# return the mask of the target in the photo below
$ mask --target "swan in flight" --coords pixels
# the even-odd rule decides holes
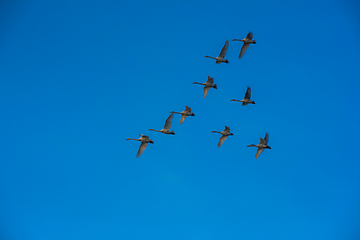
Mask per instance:
[[[141,143],[138,151],[136,157],[139,158],[142,154],[146,148],[148,144],[148,143],[152,143],[152,144],[154,143],[153,140],[149,139],[149,137],[145,135],[140,134],[141,137],[138,139],[127,138],[126,140],[132,140],[141,141]]]
[[[229,45],[229,41],[227,39],[225,43],[225,44],[220,53],[218,57],[214,58],[215,57],[205,56],[205,57],[214,59],[217,61],[214,63],[219,64],[223,62],[227,63],[230,62],[226,59],[225,58],[226,53]]]
[[[233,135],[233,133],[230,133],[230,128],[226,126],[225,125],[225,129],[224,130],[220,132],[216,131],[212,131],[212,133],[219,133],[223,135],[220,138],[218,145],[219,148],[227,138],[229,135]]]
[[[173,112],[172,114],[170,114],[168,118],[167,118],[163,129],[159,130],[150,129],[148,130],[159,132],[161,132],[165,134],[171,134],[175,135],[175,132],[170,130],[172,122],[172,120],[174,116]]]
[[[204,85],[203,92],[203,98],[205,98],[208,92],[211,88],[217,89],[217,85],[215,84],[214,83],[214,78],[213,78],[209,76],[208,75],[208,80],[204,83],[193,82],[193,84],[197,84]]]
[[[258,148],[255,156],[255,159],[257,159],[264,150],[265,148],[270,149],[271,149],[271,147],[267,145],[269,139],[269,135],[267,132],[264,139],[260,138],[260,143],[257,145],[252,144],[247,146],[248,147],[256,147]]]
[[[257,41],[253,40],[252,41],[253,35],[249,30],[249,32],[245,38],[243,39],[234,39],[231,41],[241,41],[243,42],[243,46],[242,47],[238,58],[241,59],[245,53],[248,48],[249,48],[250,44],[256,44],[256,42]]]
[[[251,95],[251,88],[249,87],[247,87],[247,92],[246,90],[245,96],[243,100],[239,100],[233,99],[230,101],[235,101],[242,102],[243,107],[244,106],[248,104],[255,104],[255,102],[251,100],[250,101]]]
[[[177,112],[171,111],[170,113],[182,114],[181,115],[180,123],[178,124],[182,124],[184,121],[186,117],[191,116],[195,116],[195,114],[193,113],[191,113],[191,108],[185,105],[186,109],[185,110],[181,112]]]

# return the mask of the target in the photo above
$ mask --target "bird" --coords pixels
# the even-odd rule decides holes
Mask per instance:
[[[230,62],[226,59],[224,59],[229,45],[229,41],[227,39],[225,43],[225,44],[222,49],[218,57],[214,58],[215,57],[205,56],[205,57],[214,59],[217,61],[214,63],[219,64],[223,62],[228,63]]]
[[[203,92],[203,98],[205,98],[208,92],[211,88],[217,89],[217,85],[212,83],[214,83],[214,78],[213,78],[209,76],[208,75],[208,80],[204,83],[193,82],[193,84],[197,84],[204,85]]]
[[[235,101],[242,102],[243,107],[244,106],[248,104],[255,104],[255,102],[251,100],[250,101],[251,95],[251,89],[248,85],[247,90],[245,94],[245,96],[243,100],[239,100],[233,99],[230,101]]]
[[[219,133],[223,135],[220,138],[218,145],[219,148],[227,138],[229,135],[233,135],[233,133],[230,133],[230,128],[227,126],[226,125],[224,130],[220,132],[216,131],[212,131],[212,133]]]
[[[271,149],[271,147],[267,145],[269,139],[269,135],[267,132],[264,139],[260,138],[260,143],[257,145],[252,144],[247,146],[248,147],[256,147],[258,148],[255,156],[255,159],[257,159],[264,150],[264,149],[268,148],[266,149]]]
[[[148,130],[159,132],[161,132],[165,134],[171,134],[175,135],[175,132],[170,130],[172,122],[172,120],[174,116],[173,112],[172,115],[171,113],[167,119],[166,118],[165,124],[163,129],[159,130],[150,129]]]
[[[251,44],[256,44],[256,42],[257,41],[253,40],[252,41],[253,35],[249,30],[249,32],[245,38],[243,39],[232,39],[232,41],[240,41],[244,42],[242,47],[238,58],[241,59],[250,45]]]
[[[142,154],[146,148],[148,144],[148,143],[152,143],[152,144],[154,143],[153,140],[149,139],[149,137],[145,135],[140,134],[141,137],[138,139],[127,138],[126,140],[132,140],[141,141],[141,143],[138,151],[136,157],[139,158]]]
[[[185,105],[186,109],[185,110],[181,112],[177,112],[171,111],[170,113],[182,114],[181,115],[180,123],[178,124],[182,124],[184,121],[186,117],[191,116],[195,116],[195,114],[193,113],[191,113],[191,108]]]

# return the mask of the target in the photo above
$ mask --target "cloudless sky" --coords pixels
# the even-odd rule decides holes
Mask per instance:
[[[13,240],[112,239],[197,240],[274,239],[279,240],[360,239],[360,160],[359,155],[360,113],[360,3],[354,0],[254,1],[51,1],[5,1],[0,4],[0,239]],[[242,43],[231,41],[226,57],[230,64],[218,64],[204,55],[217,56],[227,39],[243,39],[251,30],[257,45],[251,45],[242,59],[237,59]],[[189,105],[195,114],[179,126],[180,116],[175,114],[172,126],[176,136],[153,132],[148,128],[162,129],[170,111],[183,111]],[[256,149],[245,147],[250,144],[257,144],[267,131],[272,150],[267,149],[255,160]],[[124,139],[137,138],[144,133],[154,140],[139,159],[135,157],[141,143]],[[202,86],[191,83],[206,81],[208,74],[214,78],[219,89],[210,89],[206,98],[202,99]],[[251,86],[254,105],[244,106],[230,99],[243,99],[247,86]],[[210,131],[222,131],[226,124],[233,134],[217,149],[220,135]]]

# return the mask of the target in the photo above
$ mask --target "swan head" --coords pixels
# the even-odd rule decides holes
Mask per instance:
[[[128,140],[130,140],[130,138],[125,139]]]
[[[235,99],[231,99],[231,101],[235,101]]]

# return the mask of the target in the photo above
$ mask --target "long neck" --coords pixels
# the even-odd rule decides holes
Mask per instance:
[[[148,130],[159,132],[160,132],[162,131],[151,129]]]
[[[212,133],[222,133],[220,132],[216,131],[212,131]]]
[[[181,114],[183,113],[171,111],[170,113],[174,113]]]
[[[252,144],[250,145],[246,146],[248,147],[258,147],[256,145]]]
[[[135,139],[129,138],[125,140],[132,140],[141,141],[139,139]]]
[[[215,59],[216,61],[216,58],[210,56],[206,56],[204,57]]]
[[[204,83],[193,82],[193,84],[195,84],[206,85]]]
[[[236,101],[241,102],[241,100],[232,99],[231,101]]]
[[[244,40],[242,39],[234,39],[231,41],[240,41],[244,42]]]

